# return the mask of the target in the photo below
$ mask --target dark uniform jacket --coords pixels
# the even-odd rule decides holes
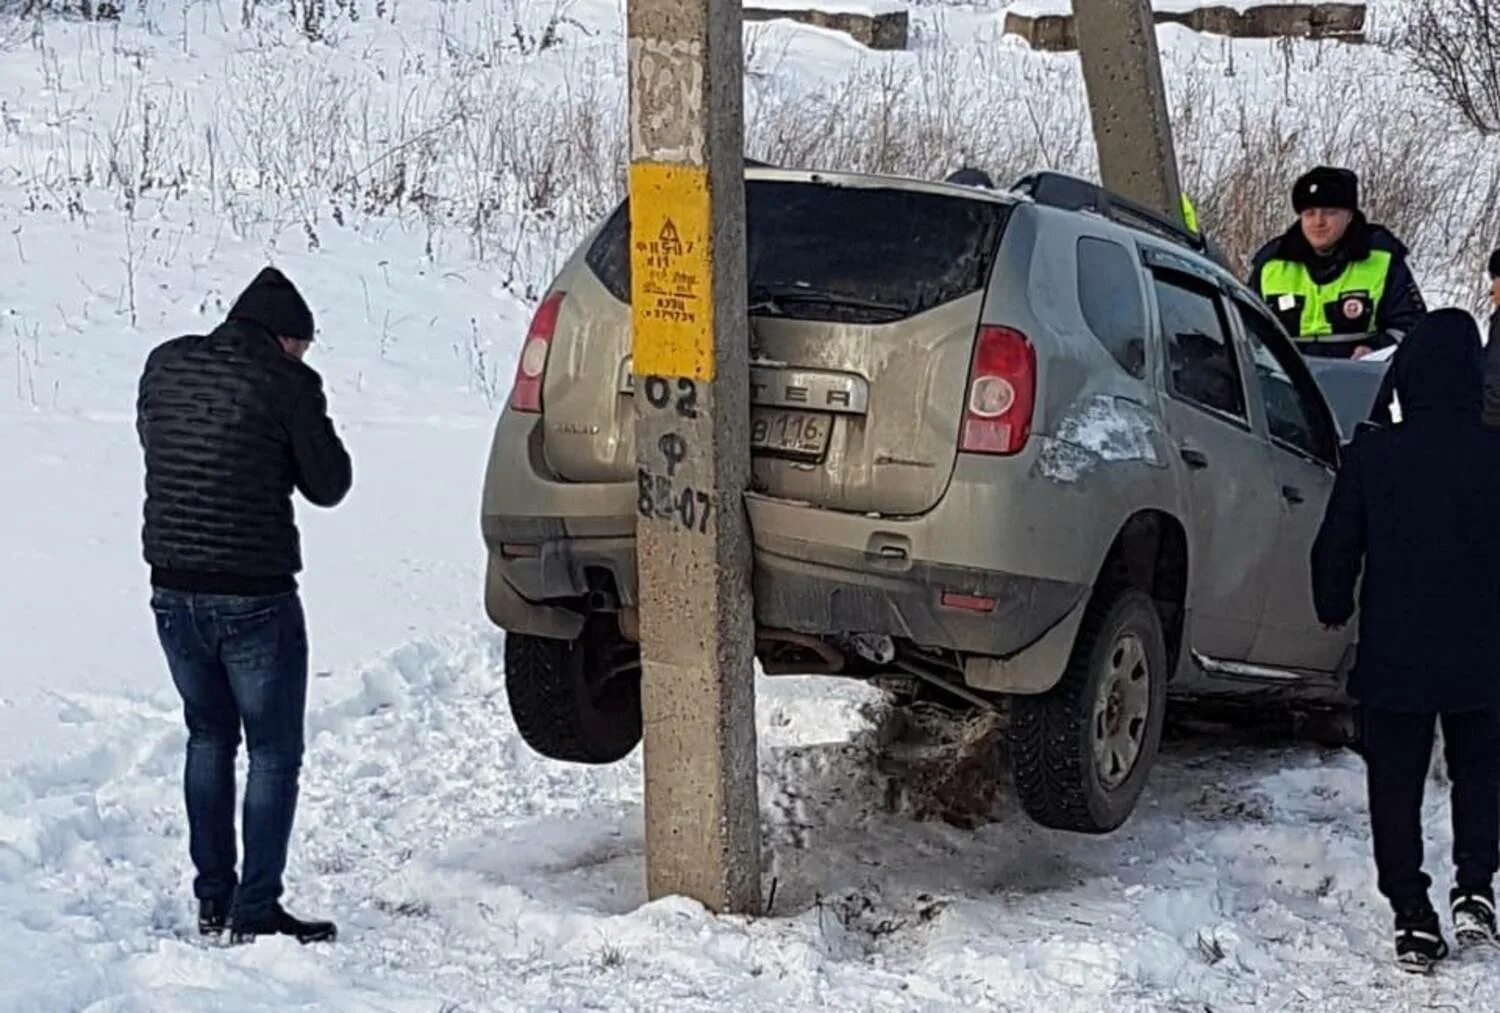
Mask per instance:
[[[1373,333],[1377,335],[1367,343],[1373,348],[1386,347],[1399,341],[1413,330],[1426,312],[1426,305],[1407,263],[1408,250],[1386,227],[1370,224],[1360,212],[1355,218],[1344,240],[1328,256],[1320,256],[1311,247],[1298,224],[1294,223],[1288,231],[1265,245],[1253,259],[1249,287],[1263,295],[1262,277],[1267,264],[1275,259],[1304,264],[1315,283],[1325,285],[1337,279],[1350,265],[1368,259],[1374,250],[1392,255],[1383,295],[1375,306],[1361,315],[1345,317],[1342,305],[1327,307],[1326,312],[1334,316],[1335,332],[1351,334]],[[1281,311],[1271,306],[1293,338],[1301,338],[1300,311]]]
[[[1500,432],[1482,425],[1482,356],[1477,326],[1466,312],[1445,309],[1429,315],[1401,347],[1392,366],[1404,420],[1388,429],[1365,424],[1346,451],[1311,558],[1314,599],[1319,620],[1331,625],[1347,624],[1355,610],[1356,586],[1359,592],[1360,638],[1349,691],[1363,703],[1385,710],[1420,712],[1464,711],[1500,706],[1500,527],[1493,519],[1500,498]]]

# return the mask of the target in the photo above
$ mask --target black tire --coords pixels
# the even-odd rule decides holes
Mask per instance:
[[[642,738],[641,686],[638,648],[624,639],[610,616],[592,618],[577,641],[565,641],[523,634],[507,634],[505,646],[505,676],[511,714],[527,746],[549,759],[590,764],[609,764],[621,760],[633,750]]]
[[[1159,748],[1164,722],[1167,691],[1167,655],[1160,616],[1149,597],[1136,589],[1095,592],[1063,679],[1048,694],[1013,697],[1009,739],[1014,782],[1024,811],[1036,822],[1049,828],[1089,834],[1108,834],[1123,824],[1133,812]],[[1108,744],[1123,741],[1136,751],[1128,763],[1120,762],[1121,752]],[[1095,740],[1097,731],[1105,731],[1102,759],[1096,760]],[[1117,688],[1126,702],[1115,708]],[[1144,665],[1144,677],[1132,676]],[[1133,712],[1135,720],[1120,720]]]

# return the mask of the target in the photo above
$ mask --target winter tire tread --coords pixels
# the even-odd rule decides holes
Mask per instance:
[[[1165,717],[1165,648],[1160,618],[1149,596],[1136,589],[1097,590],[1090,602],[1065,674],[1048,694],[1013,697],[1009,739],[1014,782],[1023,809],[1032,820],[1053,829],[1092,834],[1111,833],[1128,818],[1155,757]],[[1137,632],[1148,636],[1146,648],[1152,682],[1146,739],[1133,771],[1111,800],[1097,782],[1090,740],[1095,694],[1102,667],[1101,640],[1112,639],[1129,623],[1140,623]]]
[[[610,764],[625,758],[641,740],[642,730],[638,674],[615,677],[636,680],[632,689],[614,695],[608,708],[595,706],[586,693],[587,666],[597,663],[611,641],[599,627],[590,623],[579,640],[570,642],[523,634],[508,634],[505,643],[505,680],[511,712],[522,739],[535,751],[553,760],[590,764]]]

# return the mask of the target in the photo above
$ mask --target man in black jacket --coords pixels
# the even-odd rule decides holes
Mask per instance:
[[[184,702],[188,734],[185,791],[201,933],[218,937],[228,925],[236,943],[267,934],[286,934],[305,942],[333,939],[334,924],[293,919],[279,903],[298,790],[308,663],[307,637],[295,576],[302,566],[292,503],[294,489],[317,506],[333,507],[352,486],[351,462],[329,419],[320,376],[302,361],[315,335],[312,314],[299,293],[279,271],[268,268],[257,276],[213,333],[170,340],[150,353],[139,386],[137,426],[145,457],[144,556],[151,567],[152,607],[173,680]],[[236,879],[235,759],[243,727],[250,760],[243,811],[244,875]]]
[[[1319,166],[1295,181],[1291,200],[1299,219],[1285,233],[1266,244],[1254,257],[1249,284],[1277,315],[1304,355],[1355,359],[1396,343],[1412,330],[1425,312],[1425,303],[1408,266],[1406,247],[1386,227],[1371,224],[1359,207],[1358,177],[1350,170]]]
[[[1481,344],[1473,317],[1460,310],[1443,310],[1425,317],[1392,364],[1403,420],[1389,429],[1363,425],[1344,458],[1312,555],[1313,596],[1320,621],[1333,628],[1350,622],[1361,571],[1359,656],[1348,689],[1360,704],[1378,885],[1396,911],[1396,950],[1403,967],[1425,971],[1449,952],[1427,893],[1432,882],[1423,871],[1422,799],[1438,719],[1442,721],[1452,798],[1456,884],[1449,898],[1459,944],[1497,942],[1492,881],[1500,864],[1500,547],[1500,530],[1492,516],[1500,497],[1500,433],[1482,425]]]

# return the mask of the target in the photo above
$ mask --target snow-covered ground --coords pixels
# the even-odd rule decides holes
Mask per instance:
[[[520,743],[503,699],[500,636],[482,619],[478,494],[491,426],[531,304],[580,231],[617,197],[620,113],[620,0],[390,0],[377,6],[332,5],[313,42],[286,9],[205,2],[145,0],[116,24],[0,16],[0,458],[6,502],[0,544],[0,960],[0,1011],[284,1010],[862,1009],[1149,1010],[1500,1008],[1500,956],[1465,958],[1431,983],[1400,979],[1386,966],[1385,913],[1375,902],[1358,765],[1348,756],[1196,733],[1171,740],[1138,817],[1118,835],[1097,841],[1042,831],[1021,818],[1002,769],[982,769],[983,790],[950,796],[938,778],[955,748],[925,758],[895,733],[901,717],[867,687],[801,678],[761,681],[762,793],[774,910],[758,921],[712,917],[686,901],[643,902],[639,761],[595,771],[541,761]],[[136,372],[156,340],[212,325],[244,283],[270,260],[305,288],[321,325],[314,357],[356,461],[356,492],[334,513],[303,512],[314,671],[310,743],[288,901],[342,922],[337,946],[205,948],[193,936],[179,774],[184,733],[150,624],[138,541],[141,470],[132,425]],[[951,164],[985,106],[1047,90],[1025,150],[1069,163],[1081,135],[1074,65],[999,38],[999,4],[913,4],[916,53],[871,56],[836,34],[779,23],[749,29],[752,144],[792,154],[810,132],[851,137],[865,120],[826,118],[855,89],[953,82],[912,98],[953,118],[920,141]],[[1288,75],[1339,80],[1357,65],[1352,50],[1245,46],[1204,113],[1233,94],[1275,103]],[[1164,29],[1174,82],[1194,59],[1224,71],[1224,43]],[[1434,859],[1446,849],[1445,804],[1428,809]],[[931,817],[954,805],[983,815],[971,831]]]

